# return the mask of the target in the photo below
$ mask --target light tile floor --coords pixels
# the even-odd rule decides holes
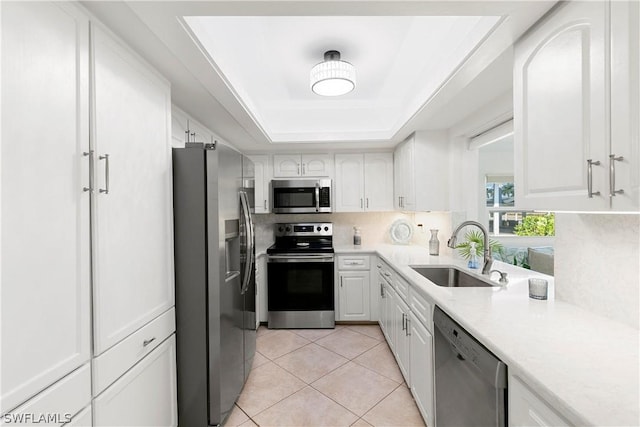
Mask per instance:
[[[258,330],[256,355],[251,372],[243,391],[225,425],[232,426],[425,426],[423,421],[378,325],[336,325],[336,329],[284,330],[270,330],[262,326]]]

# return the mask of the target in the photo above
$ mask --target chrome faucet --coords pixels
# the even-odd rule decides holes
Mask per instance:
[[[453,233],[447,244],[451,248],[455,248],[457,241],[457,235],[462,228],[469,225],[473,225],[479,228],[482,232],[484,237],[483,252],[483,256],[484,262],[482,270],[482,274],[486,275],[490,274],[491,268],[493,262],[491,252],[488,233],[485,227],[480,223],[476,221],[465,221],[459,225]]]

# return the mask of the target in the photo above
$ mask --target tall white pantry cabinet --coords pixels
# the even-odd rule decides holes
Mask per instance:
[[[1,356],[0,410],[3,422],[21,416],[28,424],[38,420],[43,425],[61,425],[70,421],[74,425],[177,425],[175,347],[170,136],[170,86],[160,75],[80,8],[70,3],[1,2],[2,38],[1,256]]]

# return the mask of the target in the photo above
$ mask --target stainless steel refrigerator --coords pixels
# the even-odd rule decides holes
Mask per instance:
[[[249,373],[255,352],[256,328],[255,280],[254,267],[255,254],[252,216],[254,193],[253,163],[231,148],[217,144],[188,143],[186,148],[173,148],[176,296],[176,310],[178,389],[178,411],[179,425],[193,427],[222,424],[231,411]]]

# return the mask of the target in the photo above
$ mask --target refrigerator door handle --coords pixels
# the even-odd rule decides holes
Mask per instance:
[[[245,192],[241,191],[240,194],[241,209],[245,224],[245,230],[244,237],[246,241],[245,247],[247,252],[243,280],[241,288],[241,294],[244,294],[247,290],[249,286],[251,278],[251,271],[254,262],[253,257],[254,253],[253,230],[253,226],[250,213],[248,199]]]

